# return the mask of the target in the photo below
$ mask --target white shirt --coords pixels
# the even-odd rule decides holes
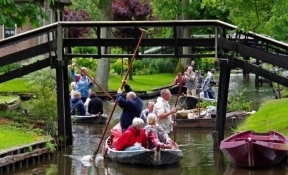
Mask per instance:
[[[159,116],[164,113],[168,113],[166,112],[170,111],[170,106],[168,102],[161,97],[158,97],[153,109],[153,113],[155,113],[158,118],[158,124],[163,127],[163,128],[166,133],[170,133],[173,129],[172,124],[172,116],[170,115],[165,118],[161,119],[159,119]]]

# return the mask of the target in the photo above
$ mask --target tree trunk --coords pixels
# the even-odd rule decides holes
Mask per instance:
[[[95,78],[95,81],[104,89],[108,91],[108,82],[110,67],[110,58],[102,58],[98,60],[98,61]],[[101,13],[101,21],[112,21],[112,1],[110,0],[100,0],[98,6],[99,9]],[[111,38],[112,34],[112,29],[110,28],[101,28],[101,38]],[[105,53],[105,49],[107,49],[109,54],[110,52],[110,48],[101,47],[101,52],[102,54]]]
[[[188,27],[184,27],[183,32],[183,38],[191,38],[191,29]],[[190,64],[191,60],[191,58],[186,57],[182,57],[184,58],[181,58],[181,64],[185,69],[186,65]],[[183,47],[183,54],[191,54],[192,52],[192,48],[190,47]],[[184,12],[182,13],[183,19],[184,20],[190,20],[189,12]],[[189,0],[182,0],[182,6],[185,7],[189,6]]]

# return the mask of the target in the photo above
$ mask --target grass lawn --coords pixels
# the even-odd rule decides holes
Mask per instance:
[[[18,92],[22,93],[26,92],[30,92],[29,89],[29,85],[27,84],[28,80],[24,78],[17,78],[0,84],[0,92]]]
[[[129,80],[127,77],[127,82],[131,87],[133,90],[138,91],[150,91],[155,88],[171,85],[173,84],[174,79],[176,75],[175,74],[171,74],[165,73],[166,74],[162,74],[142,75],[135,75],[133,76],[133,80]],[[122,79],[124,79],[124,75],[123,77],[119,76],[110,76],[108,84],[109,86],[109,90],[114,91],[118,90],[122,84]]]
[[[174,79],[176,75],[174,74],[165,73],[165,74],[142,75],[135,75],[133,76],[133,80],[129,80],[127,81],[134,91],[150,91],[155,88],[161,87],[174,84],[173,83]],[[22,93],[26,92],[30,92],[32,91],[28,88],[32,85],[27,84],[28,80],[24,78],[17,78],[0,84],[0,92],[18,92]],[[108,82],[110,92],[111,91],[117,91],[120,87],[122,84],[122,79],[124,79],[124,75],[122,78],[119,74],[119,76],[110,76]],[[70,86],[70,81],[69,83],[69,88]]]
[[[257,112],[249,117],[241,124],[237,127],[236,131],[253,130],[257,132],[266,132],[272,130],[274,130],[280,132],[285,135],[288,136],[288,125],[287,108],[288,98],[284,98],[282,99],[274,100],[270,100],[265,102],[262,104]]]
[[[45,137],[37,135],[31,131],[30,132],[28,128],[18,127],[20,126],[16,127],[11,121],[1,118],[0,119],[0,124],[1,122],[0,129],[0,136],[1,140],[0,145],[0,151],[4,149],[11,148],[24,145],[33,143],[37,141],[44,140],[45,140],[46,135]]]

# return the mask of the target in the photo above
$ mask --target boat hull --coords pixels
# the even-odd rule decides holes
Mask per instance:
[[[104,157],[113,161],[124,164],[136,165],[153,166],[158,166],[173,165],[177,164],[181,161],[183,157],[183,152],[179,149],[151,149],[128,151],[116,151],[114,148],[118,138],[122,136],[122,130],[120,125],[118,122],[118,124],[114,126],[111,130],[111,136],[108,137],[103,148],[102,153],[103,157]]]
[[[247,131],[240,133],[236,134],[222,141],[220,145],[220,148],[233,164],[240,166],[247,167],[261,167],[274,165],[280,162],[284,158],[287,153],[288,147],[287,140],[285,136],[279,133],[275,132],[270,132],[265,135],[262,134],[260,135],[252,131]]]
[[[72,116],[72,122],[74,123],[78,123],[93,124],[105,124],[107,120],[107,115],[105,114],[101,115],[100,117],[96,116]]]
[[[116,151],[110,148],[109,147],[106,156],[106,158],[123,164],[142,165],[151,166],[161,166],[178,164],[182,159],[183,155],[181,150],[171,150],[173,149],[162,150],[156,151],[154,148],[154,150],[124,151]]]

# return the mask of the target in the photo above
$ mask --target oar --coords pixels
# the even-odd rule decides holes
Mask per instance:
[[[87,74],[84,72],[83,72],[88,78],[89,76],[89,79],[101,89],[109,98],[115,102],[116,100],[104,89],[93,79]],[[82,72],[81,68],[75,63],[75,66]]]
[[[132,65],[136,56],[137,52],[143,37],[146,32],[149,32],[145,30],[140,28],[139,30],[141,30],[141,35],[139,39],[138,43],[136,47],[131,61],[128,68],[127,72],[125,76],[124,81],[122,81],[122,84],[120,88],[122,90],[126,81],[127,77],[129,74],[132,67]],[[109,124],[113,114],[117,105],[117,101],[115,101],[115,103],[113,107],[108,120],[106,124],[103,132],[99,143],[97,148],[92,157],[92,160],[95,160],[97,154],[99,150],[102,143],[103,139],[105,135]]]
[[[183,78],[183,76],[180,81],[178,92],[174,107],[176,108],[180,94],[181,94],[183,84],[182,83],[183,79],[182,81]],[[176,126],[175,128],[176,120],[176,116],[174,113],[174,126],[173,124],[174,128],[173,131],[174,129],[174,142],[176,142]]]

